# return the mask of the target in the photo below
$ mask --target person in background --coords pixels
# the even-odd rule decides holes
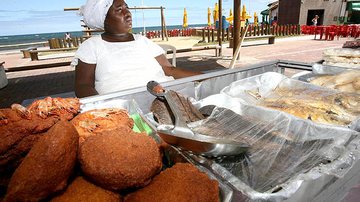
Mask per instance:
[[[273,26],[277,26],[278,23],[277,16],[274,16],[272,21],[271,24]]]
[[[71,41],[72,43],[71,34],[68,32],[66,32],[65,36],[65,40],[67,43],[69,48],[70,46],[71,48]]]
[[[317,26],[319,18],[318,14],[317,16],[316,14],[315,16],[312,20],[313,25],[316,26]]]
[[[75,92],[78,97],[83,97],[100,94],[105,94],[131,88],[146,86],[147,82],[153,80],[160,82],[170,81],[171,80],[200,74],[200,72],[195,72],[183,70],[176,68],[169,63],[162,48],[144,36],[130,33],[132,26],[132,16],[127,5],[124,0],[88,0],[86,4],[81,7],[80,11],[83,16],[85,24],[92,29],[104,29],[104,34],[93,36],[82,43],[75,55],[72,65],[75,66]]]

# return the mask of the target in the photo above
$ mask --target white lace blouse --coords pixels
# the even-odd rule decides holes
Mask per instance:
[[[163,49],[145,37],[140,35],[134,35],[134,41],[126,42],[108,42],[103,40],[100,35],[87,39],[78,49],[72,62],[73,67],[77,65],[79,59],[83,62],[90,64],[96,64],[95,77],[95,88],[99,94],[104,94],[142,86],[146,86],[148,81],[153,80],[160,82],[168,81],[175,79],[165,75],[162,68],[155,58],[156,57],[164,53]]]

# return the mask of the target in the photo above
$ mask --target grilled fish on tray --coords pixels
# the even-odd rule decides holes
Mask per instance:
[[[197,121],[205,118],[204,117],[196,108],[195,110],[195,108],[188,99],[174,91],[170,91],[171,96],[173,97],[179,110],[180,111],[183,118],[187,123]],[[170,108],[166,102],[159,99],[155,99],[152,104],[150,111],[152,111],[156,119],[160,124],[164,124],[173,125],[174,123],[174,116],[171,111]]]
[[[321,86],[329,88],[336,89],[343,92],[356,93],[360,94],[360,70],[349,70],[351,71],[346,71],[339,74],[333,75],[320,76],[310,81],[312,84]]]
[[[304,119],[309,119],[316,122],[329,124],[342,125],[348,125],[360,115],[360,95],[349,93],[338,93],[309,89],[298,89],[280,88],[276,88],[271,95],[265,97],[253,96],[257,93],[251,92],[247,92],[251,95],[258,99],[259,99],[258,105],[286,112]]]

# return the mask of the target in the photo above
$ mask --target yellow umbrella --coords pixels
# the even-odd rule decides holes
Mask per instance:
[[[218,5],[219,4],[215,3],[215,7],[213,13],[214,24],[216,24],[216,22],[218,19],[218,13],[219,15],[218,11],[219,11]]]
[[[244,4],[243,7],[241,15],[241,20],[246,20],[247,18],[246,19],[247,15],[246,8]]]
[[[188,27],[187,16],[186,8],[184,8],[183,24],[183,28],[187,28]]]
[[[227,21],[231,24],[233,24],[233,18],[232,9],[230,9],[229,17],[226,18]]]
[[[256,12],[254,12],[254,25],[257,26],[258,26],[258,17]]]
[[[208,25],[210,28],[211,24],[211,10],[212,9],[208,8]]]

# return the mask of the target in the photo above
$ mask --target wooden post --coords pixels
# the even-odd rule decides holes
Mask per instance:
[[[207,29],[207,38],[208,40],[206,41],[210,42],[210,31],[211,30]]]
[[[266,29],[266,25],[261,25],[263,31],[263,35],[266,35],[267,30]]]
[[[237,47],[238,47],[240,40],[240,14],[241,0],[234,0],[234,4],[233,6],[234,14],[233,12],[234,17],[233,22],[234,27],[233,30],[233,55],[235,54],[236,48]]]
[[[291,35],[289,33],[289,25],[286,25],[286,33],[285,31],[286,36],[287,36]]]
[[[162,6],[160,7],[161,13],[161,25],[162,28],[161,31],[162,29],[161,33],[162,31],[161,35],[163,41],[164,39],[164,31],[165,33],[164,24],[164,20],[163,7]]]
[[[164,14],[162,12],[163,24],[163,25],[165,33],[166,41],[168,41],[168,35],[166,26],[166,22]],[[162,9],[163,11],[163,7],[161,7]]]
[[[248,30],[249,25],[246,25],[245,29],[242,29],[242,34],[240,35],[242,35],[239,43],[237,47],[236,48],[235,52],[229,66],[230,69],[233,69],[235,65],[236,60],[240,59],[240,54],[241,46],[244,40],[246,34],[245,34]]]
[[[48,39],[49,47],[51,49],[53,49],[53,46],[52,39]]]
[[[226,30],[227,41],[229,41],[230,35],[229,37],[230,33],[229,28],[230,30],[229,26]]]
[[[221,36],[223,42],[224,40],[225,42],[225,30],[222,29],[222,38]]]
[[[62,39],[58,38],[57,37],[57,41],[56,39],[58,45],[57,48],[65,48],[63,47],[63,43]]]
[[[281,34],[282,32],[281,36],[285,36],[285,25],[281,25],[281,31],[282,29]]]
[[[213,28],[211,32],[213,33],[211,33],[212,37],[212,42],[214,42],[214,30]]]
[[[223,38],[222,31],[222,0],[217,1],[220,3],[218,3],[219,5],[219,21],[218,26],[219,24],[218,31],[218,42],[220,47],[219,52],[219,56],[222,56],[222,42]]]
[[[229,34],[231,39],[233,39],[233,30],[232,26],[229,26]]]
[[[202,41],[205,42],[205,29],[202,29]]]

